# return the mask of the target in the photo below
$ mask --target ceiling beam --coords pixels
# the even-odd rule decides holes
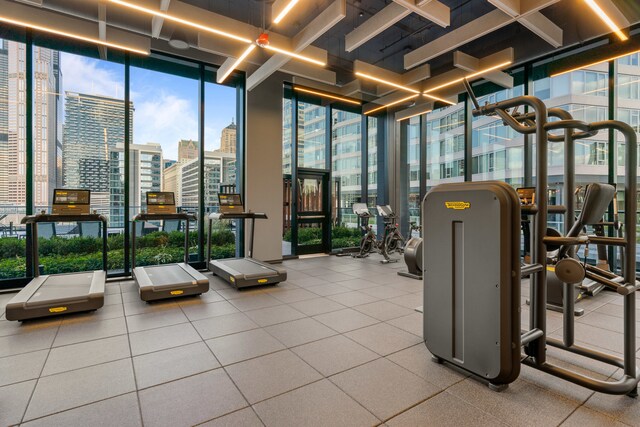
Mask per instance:
[[[159,38],[162,28],[164,22],[164,18],[157,16],[152,16],[151,34],[152,38]],[[165,12],[169,9],[170,3],[171,0],[161,0],[160,5],[160,11]]]
[[[44,8],[35,8],[22,4],[6,0],[0,0],[0,8],[4,17],[18,21],[26,22],[43,27],[47,27],[92,39],[97,39],[98,27],[95,21],[90,21],[72,16],[62,14],[56,15],[54,23],[52,20],[51,10]],[[106,38],[106,42],[113,43],[149,53],[150,51],[150,39],[146,36],[141,35],[115,28],[111,28]]]
[[[292,38],[291,43],[291,50],[296,53],[300,53],[323,34],[346,16],[346,0],[336,0],[315,18],[301,31]],[[250,91],[283,66],[290,61],[291,57],[283,54],[275,54],[247,78],[247,90]]]
[[[403,120],[412,117],[416,115],[425,113],[429,111],[429,110],[433,110],[434,104],[432,101],[428,101],[424,102],[416,102],[416,105],[402,110],[395,113],[394,117],[396,121]]]
[[[454,51],[454,66],[462,70],[472,73],[506,62],[514,61],[514,51],[512,47],[481,59],[476,58],[459,51]],[[498,70],[494,70],[476,76],[481,77],[496,84],[506,88],[513,88],[514,84],[513,77],[508,74]]]
[[[345,50],[349,53],[392,26],[397,22],[409,15],[411,11],[404,7],[396,3],[390,3],[359,26],[345,36]]]
[[[519,17],[518,22],[537,35],[555,48],[561,47],[563,44],[563,30],[540,12],[536,12],[520,18]]]
[[[336,81],[337,77],[335,72],[309,64],[298,61],[290,61],[280,68],[281,71],[292,75],[302,77],[324,84],[331,85],[335,90]]]
[[[448,27],[450,24],[450,9],[448,7],[437,0],[432,0],[427,2],[421,1],[419,6],[417,0],[393,0],[394,2],[419,15],[443,27]]]
[[[100,0],[98,4],[98,36],[100,40],[106,41],[107,28],[106,17],[107,7],[105,1]],[[98,48],[100,59],[107,60],[107,47],[99,45]]]
[[[404,65],[405,69],[410,69],[481,37],[509,24],[515,20],[513,18],[500,10],[494,10],[416,49],[404,55]]]

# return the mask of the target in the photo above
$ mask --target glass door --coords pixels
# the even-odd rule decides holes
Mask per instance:
[[[297,240],[293,242],[296,246],[296,251],[298,255],[330,252],[329,238],[331,223],[331,217],[329,197],[329,173],[325,171],[311,170],[299,168],[297,180],[297,212],[296,216]]]

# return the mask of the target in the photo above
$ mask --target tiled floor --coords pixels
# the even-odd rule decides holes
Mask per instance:
[[[640,425],[640,399],[599,394],[523,366],[520,378],[502,393],[491,392],[486,386],[452,369],[433,363],[421,339],[422,315],[413,309],[422,304],[422,282],[395,275],[402,264],[380,265],[376,258],[357,260],[349,258],[323,257],[285,262],[290,280],[275,287],[237,291],[215,277],[211,279],[212,291],[200,297],[147,304],[139,300],[132,281],[107,284],[106,306],[96,312],[22,323],[0,320],[0,425],[157,426],[205,425],[214,426],[324,426],[525,425]],[[576,321],[577,341],[620,353],[622,301],[616,294],[604,293],[581,303],[588,313]],[[549,349],[556,362],[579,370],[592,369],[602,380],[619,374],[616,369]],[[548,323],[554,335],[561,336],[560,314],[548,313]],[[12,295],[0,295],[1,308]],[[523,304],[523,320],[526,325],[528,309]]]

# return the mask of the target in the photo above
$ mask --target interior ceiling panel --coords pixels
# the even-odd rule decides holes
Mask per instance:
[[[329,63],[327,68],[336,72],[338,84],[346,84],[353,80],[353,61],[360,60],[399,73],[404,73],[404,55],[427,44],[496,9],[488,0],[438,0],[451,9],[450,26],[444,28],[414,13],[409,14],[351,52],[345,50],[345,36],[391,3],[391,0],[347,0],[347,16],[313,42],[314,46],[324,49],[328,52]],[[290,37],[295,36],[335,0],[302,0],[278,26],[272,25],[271,8],[274,0],[180,0],[186,3],[262,28]],[[516,64],[553,52],[554,47],[516,21],[457,48],[467,54],[481,58],[509,47],[514,47]],[[595,17],[583,0],[562,0],[541,10],[542,14],[563,30],[563,47],[579,44],[607,32],[607,27]],[[151,20],[149,16],[107,3],[107,24],[144,34],[151,34]],[[57,11],[96,21],[98,13],[98,2],[83,0],[44,0],[44,7]],[[640,21],[640,1],[612,0],[632,25]],[[449,51],[429,60],[432,77],[452,68],[453,52]],[[162,36],[170,37],[175,25],[167,21],[162,29]],[[190,39],[197,40],[197,33],[193,30],[187,30]]]

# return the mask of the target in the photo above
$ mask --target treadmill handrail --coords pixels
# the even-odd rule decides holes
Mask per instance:
[[[196,214],[182,212],[176,213],[164,213],[158,214],[144,213],[140,213],[133,217],[133,221],[137,221],[141,222],[157,220],[174,220],[196,221],[197,219]]]
[[[108,272],[107,254],[108,250],[107,225],[107,221],[106,217],[100,214],[67,214],[63,215],[51,214],[38,214],[26,216],[21,220],[21,224],[26,224],[31,230],[31,247],[33,264],[32,267],[32,277],[39,277],[39,256],[38,252],[39,246],[37,230],[37,223],[44,222],[101,222],[102,226],[102,234],[103,246],[102,255],[103,271]]]
[[[184,263],[188,265],[189,257],[189,244],[190,220],[197,221],[197,215],[181,212],[183,213],[168,213],[158,214],[140,213],[133,218],[132,225],[131,248],[132,269],[136,267],[136,222],[144,222],[156,220],[182,220],[185,222],[184,257]]]
[[[266,213],[258,212],[237,212],[225,213],[215,212],[217,213],[212,213],[208,215],[209,220],[234,219],[268,219]]]

